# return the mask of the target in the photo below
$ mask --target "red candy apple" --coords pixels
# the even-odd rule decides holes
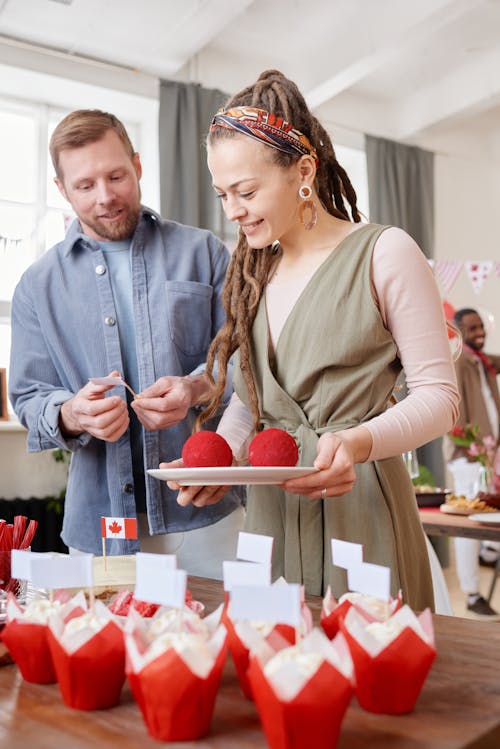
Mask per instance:
[[[299,453],[297,444],[294,438],[287,432],[283,430],[275,428],[269,428],[257,434],[252,440],[249,447],[249,461],[252,466],[294,466],[297,464]]]
[[[188,438],[183,447],[182,452],[182,457],[185,467],[191,468],[196,467],[222,467],[231,466],[233,459],[232,451],[229,445],[223,437],[215,432],[207,431],[199,431]]]

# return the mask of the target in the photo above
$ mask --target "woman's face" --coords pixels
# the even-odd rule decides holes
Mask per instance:
[[[256,249],[261,249],[276,240],[282,242],[298,228],[298,211],[300,199],[297,193],[302,181],[297,163],[288,168],[281,167],[274,162],[271,147],[263,145],[244,135],[232,137],[219,140],[208,147],[208,166],[212,176],[214,188],[221,200],[227,217],[231,221],[237,222],[247,239],[249,246]]]

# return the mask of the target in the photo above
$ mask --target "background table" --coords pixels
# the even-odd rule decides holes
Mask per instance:
[[[500,625],[450,617],[434,616],[438,654],[413,714],[394,717],[369,714],[361,709],[354,700],[345,717],[337,749],[498,749],[500,745]],[[0,668],[0,746],[21,749],[31,746],[41,749],[158,749],[162,744],[148,737],[138,706],[134,702],[128,687],[124,688],[120,705],[110,710],[84,712],[68,709],[62,702],[57,685],[35,685],[24,682],[14,665]],[[228,657],[216,704],[210,734],[198,742],[174,742],[163,745],[175,749],[265,749],[266,745],[254,704],[241,696],[232,663]],[[223,600],[220,582],[192,577],[188,583],[194,597],[204,602],[209,612]],[[320,609],[320,598],[307,598],[317,622]]]
[[[439,508],[427,509],[419,509],[419,513],[423,526],[425,532],[429,535],[441,535],[454,536],[484,540],[500,541],[500,526],[488,525],[472,521],[467,515],[458,515],[440,512]]]
[[[473,521],[467,515],[457,515],[441,512],[438,507],[434,509],[420,509],[419,512],[424,531],[429,535],[462,537],[480,540],[500,542],[500,526],[488,525]],[[487,598],[489,604],[492,598],[498,577],[500,573],[500,555],[493,570],[490,586]]]

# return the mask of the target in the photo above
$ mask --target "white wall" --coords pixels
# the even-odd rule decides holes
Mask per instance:
[[[0,498],[8,499],[53,496],[57,496],[66,483],[67,468],[65,464],[55,462],[50,451],[36,454],[26,454],[26,431],[21,427],[0,422]]]
[[[435,258],[446,260],[487,260],[500,261],[500,235],[497,228],[497,217],[500,211],[500,169],[498,163],[464,156],[437,154],[435,160]],[[475,293],[466,272],[463,268],[454,286],[446,296],[448,300],[455,308],[466,307],[477,308],[484,318],[493,318],[493,326],[488,335],[486,351],[500,355],[500,277],[493,272],[486,281],[480,293]]]

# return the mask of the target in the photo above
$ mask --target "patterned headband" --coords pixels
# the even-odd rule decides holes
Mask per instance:
[[[275,115],[265,110],[251,107],[237,107],[226,110],[221,109],[213,118],[210,128],[211,133],[216,127],[223,127],[238,131],[280,151],[291,154],[310,155],[315,159],[316,165],[318,165],[318,159],[316,151],[306,136],[281,117]]]

